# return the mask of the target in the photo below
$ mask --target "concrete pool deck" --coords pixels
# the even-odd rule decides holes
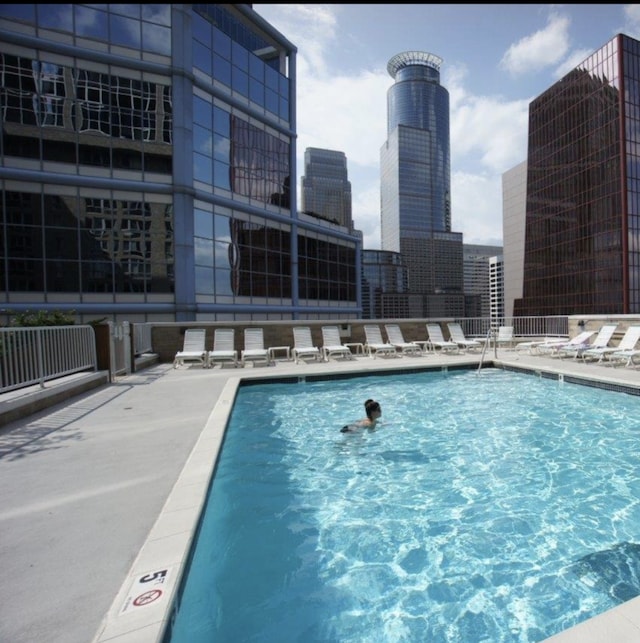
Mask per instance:
[[[478,366],[479,353],[453,355],[428,354],[423,357],[377,358],[360,357],[350,362],[296,364],[280,360],[273,367],[172,368],[172,364],[160,364],[78,396],[36,414],[0,427],[0,605],[0,641],[14,643],[159,643],[208,484],[213,464],[240,379],[453,366]],[[640,369],[608,366],[530,355],[500,348],[496,359],[492,349],[484,360],[556,375],[599,380],[614,388],[625,386],[640,389]],[[640,597],[546,640],[555,643],[599,643],[640,641]],[[354,401],[354,413],[359,413],[360,401]]]

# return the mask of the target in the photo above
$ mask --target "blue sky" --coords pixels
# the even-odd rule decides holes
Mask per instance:
[[[253,8],[297,47],[298,172],[297,185],[300,192],[300,176],[304,171],[303,158],[306,147],[318,147],[345,152],[352,188],[354,226],[364,232],[364,248],[380,248],[380,196],[379,153],[386,139],[387,91],[394,81],[385,69],[390,58],[400,52],[414,50],[432,53],[442,58],[441,83],[450,93],[452,230],[463,233],[466,244],[502,245],[502,174],[527,158],[528,104],[579,63],[619,32],[640,39],[640,5],[608,4],[507,4],[460,5],[438,4],[253,4]]]

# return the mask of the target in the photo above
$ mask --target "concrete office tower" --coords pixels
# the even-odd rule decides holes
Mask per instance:
[[[527,161],[524,161],[502,174],[503,235],[504,283],[504,313],[506,317],[513,317],[514,301],[522,297],[526,204]]]
[[[409,292],[423,294],[423,316],[464,314],[462,233],[451,232],[449,105],[448,91],[440,85],[440,58],[430,53],[411,51],[393,56],[386,67],[395,81],[388,91],[387,140],[381,149],[381,249],[400,253],[408,269]]]
[[[533,101],[529,108],[526,219],[522,298],[515,301],[514,315],[635,314],[640,312],[640,173],[640,130],[638,126],[637,89],[640,84],[640,41],[618,34]]]
[[[301,180],[301,210],[307,214],[313,215],[351,229],[353,225],[352,218],[352,201],[351,184],[348,179],[346,155],[342,152],[316,148],[306,148],[304,157],[305,173]]]
[[[489,317],[491,312],[491,291],[490,262],[491,258],[502,254],[503,250],[502,246],[496,246],[463,244],[463,260],[464,290],[466,301],[466,317]]]

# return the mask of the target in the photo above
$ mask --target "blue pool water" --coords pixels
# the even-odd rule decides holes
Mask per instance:
[[[494,369],[371,376],[294,384],[256,384],[239,390],[171,632],[170,643],[259,642],[503,643],[539,641],[640,594],[640,400],[635,396]],[[363,416],[363,401],[371,396],[382,403],[382,423],[377,430],[354,435],[340,433],[340,426]]]

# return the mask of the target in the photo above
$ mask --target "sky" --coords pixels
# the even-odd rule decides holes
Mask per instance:
[[[441,57],[440,82],[450,94],[452,232],[462,232],[464,244],[502,245],[502,174],[526,160],[529,103],[619,32],[640,39],[640,4],[480,4],[253,4],[253,9],[297,47],[297,171],[298,207],[300,203],[300,179],[304,172],[304,152],[307,146],[340,151],[346,154],[348,178],[351,183],[354,226],[363,232],[365,249],[380,249],[380,150],[387,137],[387,91],[395,82],[386,69],[390,58],[404,51],[424,51]]]

